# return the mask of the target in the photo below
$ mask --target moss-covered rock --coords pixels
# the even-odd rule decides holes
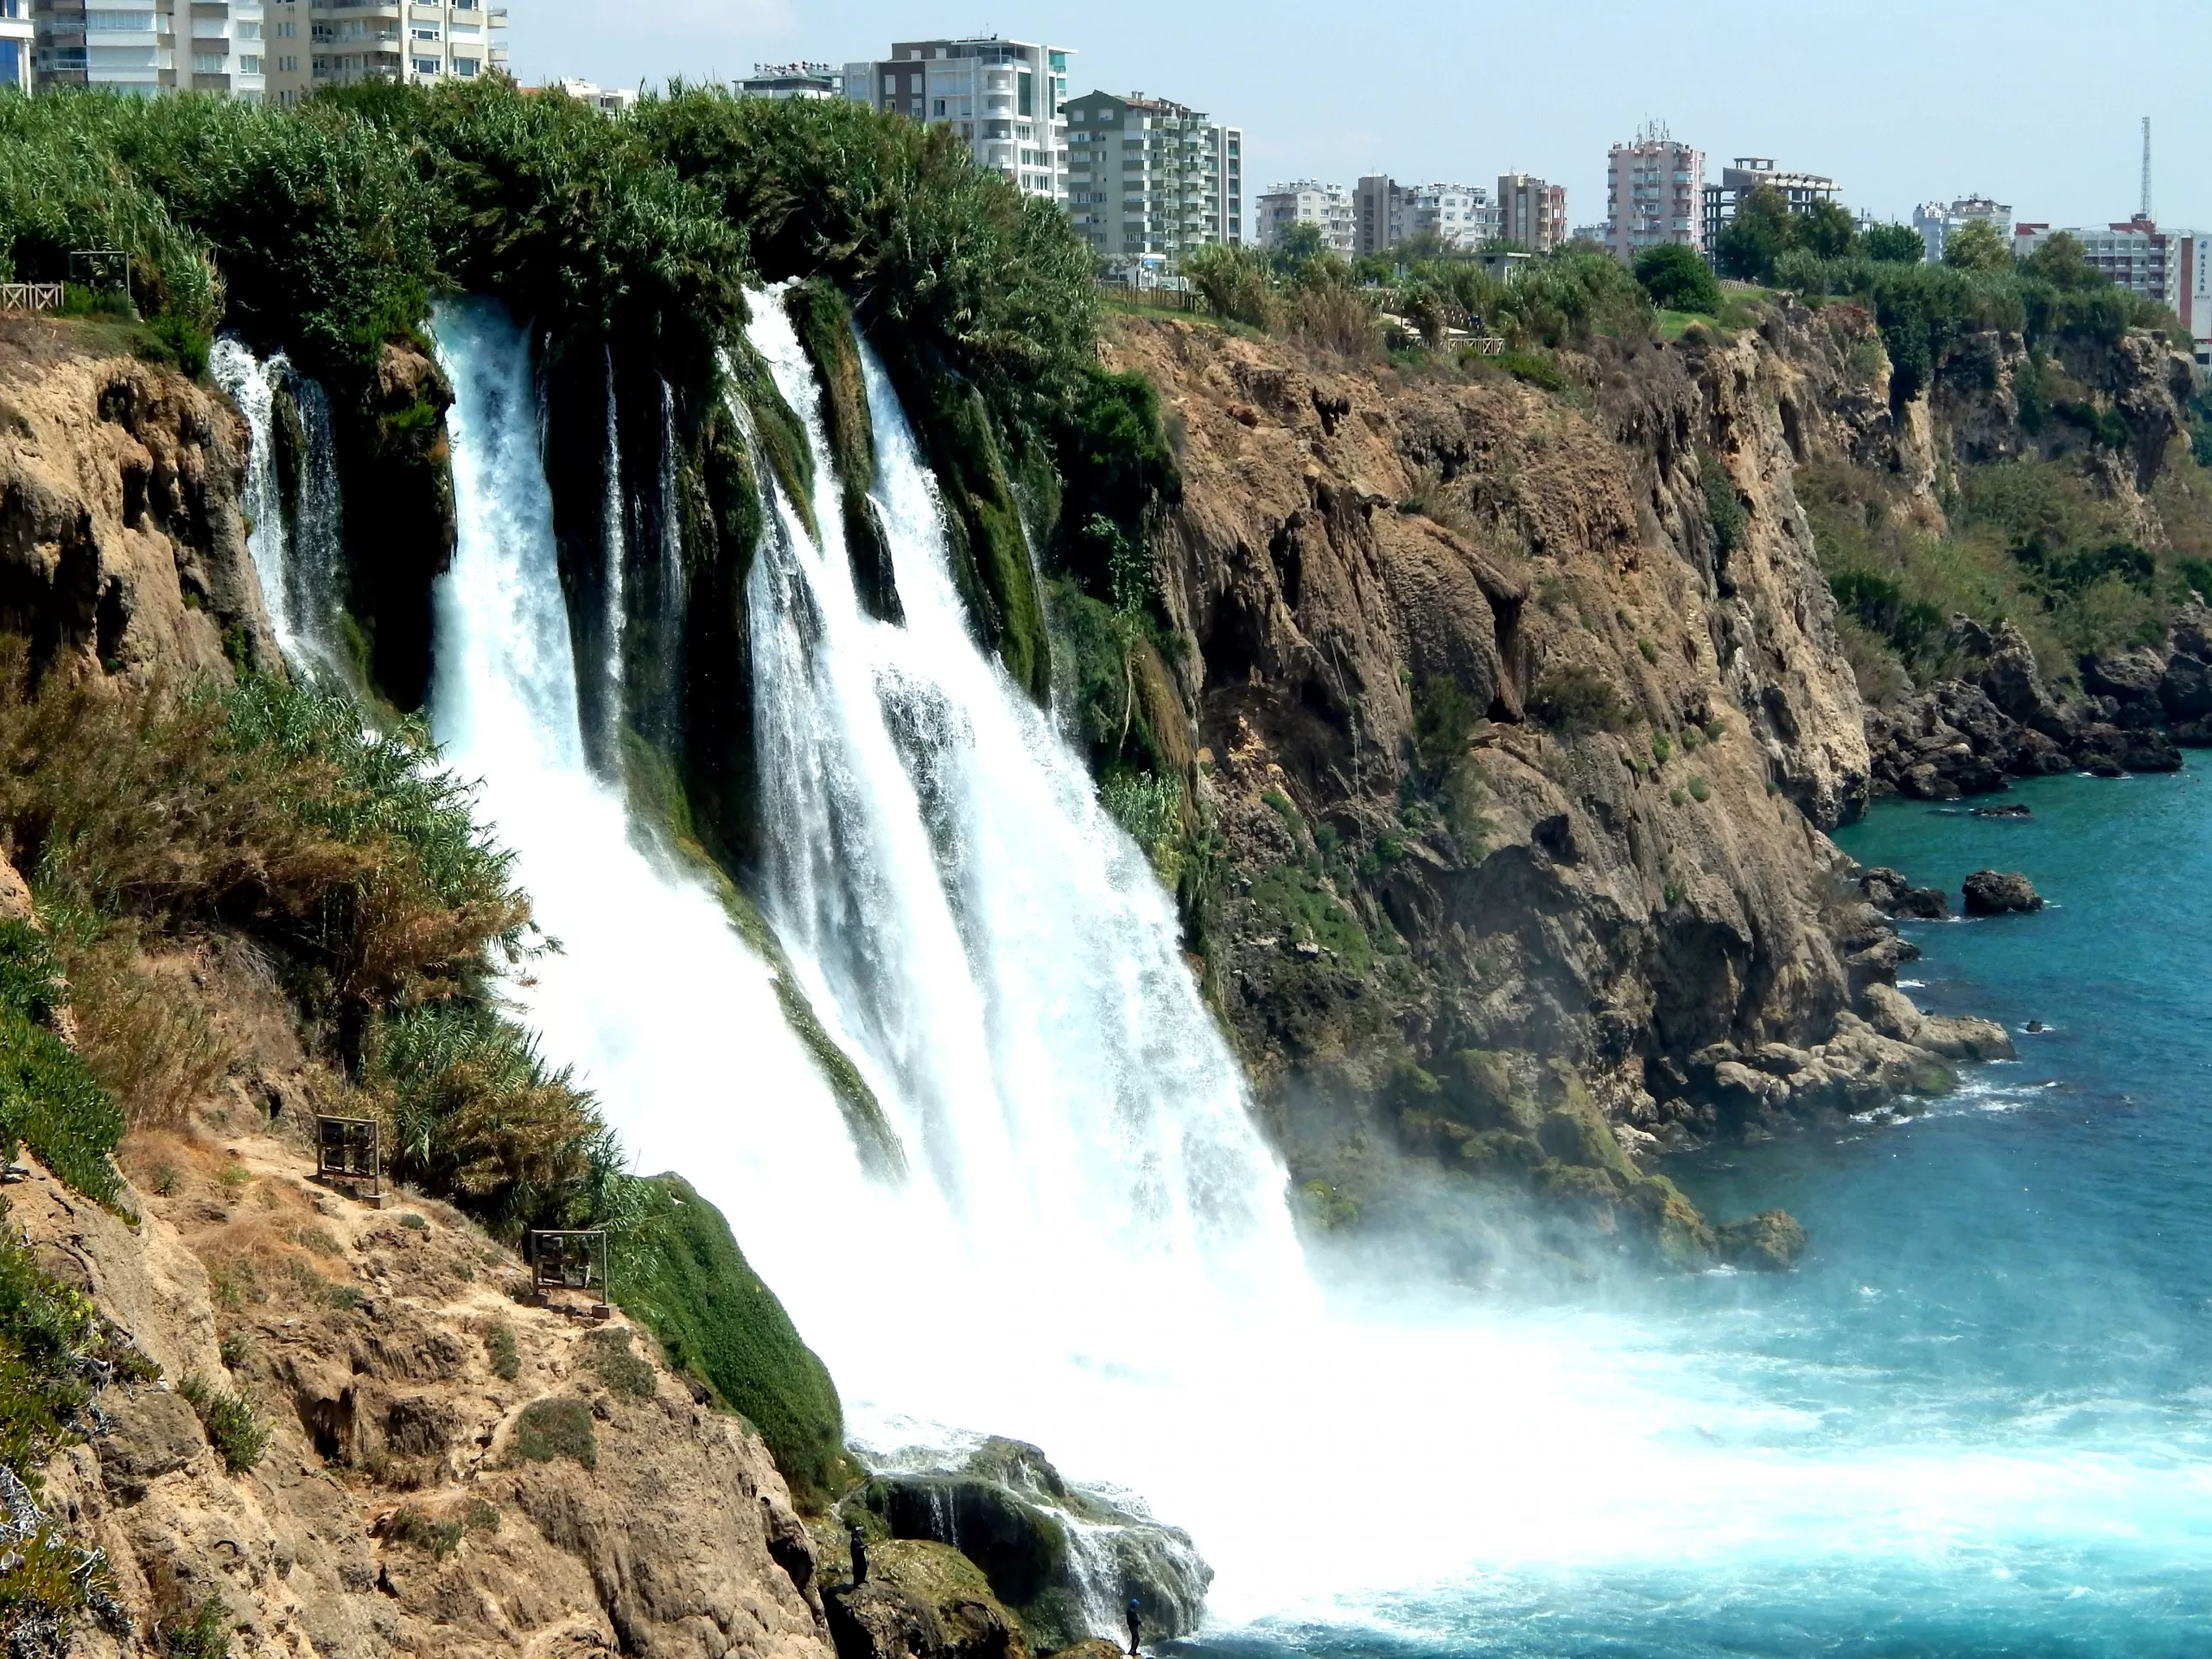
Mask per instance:
[[[1196,1628],[1212,1575],[1185,1534],[1137,1516],[1065,1481],[1036,1446],[1000,1438],[987,1442],[958,1467],[938,1472],[877,1475],[845,1500],[840,1513],[880,1535],[953,1543],[982,1571],[997,1598],[1017,1612],[1039,1651],[1063,1649],[1092,1635],[1086,1605],[1138,1604],[1148,1630],[1170,1637]]]
[[[827,279],[815,278],[795,285],[785,295],[785,307],[821,379],[825,437],[839,480],[847,548],[858,596],[866,610],[881,620],[903,620],[888,541],[871,494],[874,466],[874,436],[864,373],[849,308],[842,293]]]
[[[957,1548],[931,1540],[887,1540],[871,1546],[868,1582],[857,1587],[847,1580],[825,1586],[823,1602],[840,1659],[1027,1659],[1032,1649],[1020,1620],[998,1600],[983,1573]]]
[[[620,1236],[613,1272],[615,1300],[658,1339],[670,1365],[707,1386],[717,1400],[739,1412],[757,1428],[801,1504],[817,1507],[852,1478],[843,1446],[842,1405],[827,1369],[804,1343],[774,1293],[751,1270],[723,1215],[681,1178],[669,1173],[639,1184],[641,1213]]]
[[[431,668],[433,581],[449,566],[457,537],[446,413],[453,400],[451,387],[422,342],[395,340],[384,345],[373,372],[353,388],[334,388],[333,416],[339,474],[346,506],[344,533],[350,580],[348,609],[365,639],[368,673],[377,690],[400,709],[419,709],[428,699]]]

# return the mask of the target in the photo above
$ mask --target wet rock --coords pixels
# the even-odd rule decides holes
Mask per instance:
[[[1808,1239],[1802,1225],[1786,1211],[1777,1209],[1719,1226],[1715,1231],[1717,1254],[1729,1265],[1769,1271],[1783,1271],[1794,1267],[1804,1250]]]
[[[2024,804],[2017,803],[1992,806],[1973,808],[1972,816],[1977,818],[1996,820],[2023,820],[2033,817],[2031,809]]]
[[[1859,884],[1872,905],[1890,916],[1923,919],[1940,919],[1949,914],[1946,895],[1940,888],[1912,887],[1906,877],[1896,870],[1879,867],[1862,872]],[[2011,809],[1985,809],[1988,810],[2006,811]]]
[[[1094,1634],[1095,1610],[1139,1602],[1147,1629],[1172,1637],[1197,1628],[1212,1573],[1185,1534],[1065,1481],[1038,1448],[1012,1440],[991,1440],[956,1467],[879,1473],[843,1503],[843,1513],[868,1521],[893,1538],[952,1544],[978,1568],[997,1599],[1015,1611],[1033,1641],[1054,1650]]]
[[[1986,916],[2034,912],[2043,907],[2044,901],[2022,874],[1983,870],[1968,874],[1964,882],[1964,909],[1967,915]]]
[[[981,1570],[958,1550],[931,1541],[886,1541],[874,1551],[868,1583],[857,1587],[847,1582],[829,1586],[823,1600],[839,1659],[1027,1659],[1031,1647],[1020,1621],[997,1599]]]

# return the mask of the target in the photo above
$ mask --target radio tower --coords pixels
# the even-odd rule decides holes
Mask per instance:
[[[2139,218],[2147,222],[2153,218],[2152,160],[2152,118],[2145,115],[2142,119],[2143,138]]]

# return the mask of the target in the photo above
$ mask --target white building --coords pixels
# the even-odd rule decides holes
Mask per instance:
[[[1432,232],[1449,249],[1471,251],[1497,238],[1498,213],[1484,187],[1453,182],[1402,184],[1386,175],[1366,175],[1359,180],[1354,190],[1354,251],[1362,256],[1383,254],[1411,237]]]
[[[600,113],[611,116],[625,112],[637,105],[640,95],[636,89],[605,88],[588,79],[571,78],[558,81],[556,88],[566,95],[586,104]]]
[[[1308,181],[1279,184],[1255,198],[1253,214],[1258,245],[1273,247],[1292,225],[1304,221],[1319,226],[1325,248],[1348,257],[1357,251],[1357,222],[1352,196],[1343,186]]]
[[[842,98],[844,94],[844,75],[842,70],[831,63],[811,60],[800,60],[778,64],[754,64],[753,75],[738,83],[737,89],[741,96],[785,99],[814,99]]]
[[[1695,148],[1672,139],[1665,126],[1653,125],[1640,130],[1633,143],[1613,145],[1609,152],[1607,246],[1616,257],[1627,264],[1645,248],[1670,243],[1700,248],[1704,206],[1704,154]]]
[[[881,110],[955,130],[978,163],[998,171],[1024,193],[1065,202],[1067,192],[1068,130],[1065,112],[1068,49],[992,36],[896,42],[887,60],[847,63],[842,74],[843,96]]]
[[[201,90],[257,101],[266,94],[264,9],[262,0],[41,0],[31,11],[34,82],[38,88],[78,86],[149,95],[168,90]]]
[[[472,79],[507,67],[507,8],[475,0],[266,0],[270,55],[269,87],[272,100],[293,105],[326,86],[354,85],[378,79],[417,83]],[[210,9],[205,0],[189,0],[194,13]]]
[[[29,0],[0,0],[0,89],[12,88],[26,93],[33,90],[33,61],[35,31]]]
[[[1933,201],[1920,204],[1914,211],[1912,225],[1922,237],[1928,263],[1942,262],[1949,236],[1966,223],[1978,221],[1990,223],[2005,242],[2012,240],[2012,208],[1985,196],[1968,196],[1947,204]]]
[[[2046,223],[2023,222],[2014,226],[2011,245],[2015,257],[2027,258],[2058,233],[2071,236],[2080,244],[2088,264],[2120,286],[2171,308],[2191,334],[2197,362],[2212,365],[2212,237],[2188,230],[2163,230],[2152,219],[2140,217],[2101,226],[2056,229]]]

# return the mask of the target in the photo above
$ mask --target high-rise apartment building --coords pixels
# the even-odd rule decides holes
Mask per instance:
[[[845,97],[956,130],[979,164],[998,170],[1025,194],[1065,201],[1067,191],[1068,132],[1065,115],[1067,49],[992,36],[896,42],[887,60],[846,63],[842,81]]]
[[[1241,130],[1216,124],[1205,113],[1167,100],[1094,92],[1065,102],[1068,150],[1066,202],[1074,226],[1096,254],[1110,262],[1129,266],[1152,256],[1171,262],[1205,245],[1239,245],[1244,241]]]
[[[168,90],[207,90],[257,102],[266,92],[264,0],[41,0],[32,10],[34,83],[40,87],[83,86],[149,95]]]
[[[1818,203],[1836,201],[1840,186],[1825,175],[1778,168],[1771,158],[1738,157],[1722,171],[1720,181],[1704,186],[1701,247],[1708,260],[1714,258],[1720,234],[1733,219],[1738,205],[1755,189],[1764,187],[1779,193],[1790,212],[1804,213]]]
[[[416,83],[470,79],[507,67],[507,6],[479,0],[266,0],[270,97],[277,103],[295,104],[324,87],[354,85],[378,79]],[[207,10],[207,0],[188,0],[194,12]]]
[[[28,92],[33,90],[32,67],[35,35],[29,0],[0,0],[0,90],[10,89]]]
[[[1354,251],[1360,256],[1381,255],[1415,235],[1432,234],[1452,251],[1473,251],[1496,238],[1497,213],[1484,187],[1443,181],[1403,185],[1387,175],[1366,175],[1360,179],[1354,189]]]
[[[1292,225],[1302,222],[1315,224],[1320,228],[1325,248],[1350,257],[1357,252],[1357,223],[1352,195],[1341,186],[1308,180],[1277,185],[1255,199],[1253,217],[1259,246],[1274,246]]]
[[[1518,243],[1530,253],[1549,253],[1567,239],[1567,209],[1566,188],[1521,173],[1500,175],[1497,183],[1497,213],[1500,238]]]
[[[1923,203],[1914,210],[1912,227],[1921,234],[1928,263],[1942,262],[1949,235],[1967,222],[1977,220],[1991,224],[2003,238],[2010,242],[2013,234],[2012,208],[1985,196],[1968,196],[1947,204],[1933,201]]]
[[[1645,247],[1673,243],[1696,248],[1700,245],[1704,189],[1704,156],[1700,150],[1674,140],[1663,125],[1641,129],[1633,143],[1614,145],[1609,154],[1607,248],[1618,258],[1627,263]]]

